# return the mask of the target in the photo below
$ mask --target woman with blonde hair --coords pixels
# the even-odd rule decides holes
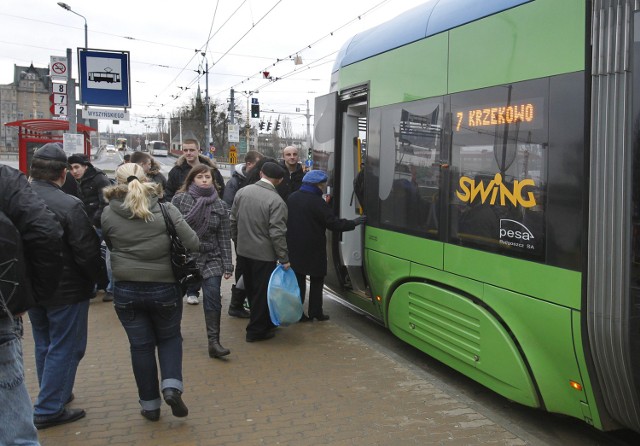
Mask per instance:
[[[142,167],[134,163],[128,163],[119,167],[116,172],[117,185],[105,188],[104,194],[109,203],[102,213],[102,226],[104,238],[111,252],[111,262],[114,282],[114,304],[116,312],[128,336],[133,370],[137,385],[142,416],[151,421],[157,421],[160,416],[160,388],[165,401],[171,408],[174,416],[183,417],[188,415],[188,410],[181,396],[184,388],[182,377],[182,339],[181,335],[182,293],[173,275],[170,260],[170,244],[158,199],[162,186],[152,182],[148,182]],[[187,249],[197,252],[199,247],[199,238],[182,217],[181,213],[170,203],[164,203],[165,208],[174,224],[178,235]],[[158,362],[162,381],[158,381]]]
[[[220,344],[221,294],[221,285],[222,277],[229,279],[233,272],[230,230],[230,223],[227,206],[218,195],[214,182],[214,177],[211,167],[204,164],[200,164],[192,168],[188,174],[183,185],[172,199],[172,203],[180,210],[187,222],[196,232],[200,240],[198,263],[203,279],[202,285],[204,314],[208,341],[208,352],[210,357],[217,358],[227,355],[231,352]]]

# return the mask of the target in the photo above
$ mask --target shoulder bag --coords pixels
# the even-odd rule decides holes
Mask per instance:
[[[195,257],[189,255],[189,253],[182,243],[176,232],[174,224],[168,214],[163,204],[158,203],[164,218],[167,232],[170,240],[170,256],[172,269],[176,280],[185,294],[188,287],[193,286],[200,286],[202,278],[199,268],[196,261]]]

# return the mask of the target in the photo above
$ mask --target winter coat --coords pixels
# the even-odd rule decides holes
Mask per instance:
[[[216,276],[221,276],[225,273],[232,273],[233,269],[231,249],[230,224],[228,213],[228,209],[223,201],[218,198],[211,204],[211,216],[209,220],[209,224],[206,232],[200,239],[200,243],[198,259],[198,265],[204,279]],[[185,217],[191,210],[197,201],[188,193],[183,192],[175,195],[172,200],[172,204],[178,208]]]
[[[103,236],[108,247],[111,251],[111,259],[112,273],[114,281],[156,282],[169,283],[175,282],[170,260],[170,244],[163,215],[159,206],[157,196],[150,197],[149,209],[153,214],[153,219],[149,221],[138,218],[131,218],[132,212],[122,206],[127,193],[127,185],[119,185],[106,189],[105,195],[110,204],[103,210],[102,221]],[[185,221],[177,208],[169,203],[163,203],[176,229],[177,234],[186,248],[191,251],[197,252],[199,247],[198,237]]]
[[[299,162],[296,166],[296,170],[291,173],[283,160],[279,164],[285,170],[285,174],[283,179],[279,185],[276,188],[282,199],[286,202],[290,194],[296,191],[300,188],[302,184],[302,180],[305,174],[301,164]]]
[[[261,180],[256,183],[244,187],[237,192],[230,213],[232,239],[235,244],[237,255],[261,261],[273,261],[278,260],[281,264],[289,261],[286,239],[287,206],[270,183]]]
[[[9,309],[15,314],[23,312],[38,302],[44,303],[52,297],[51,290],[57,289],[62,271],[62,239],[63,231],[55,216],[46,206],[40,197],[33,191],[24,174],[8,166],[0,165],[0,211],[4,213],[16,228],[22,241],[23,253],[2,252],[0,255],[15,258],[23,254],[24,264],[16,278],[18,286],[10,301]],[[0,308],[0,317],[7,315]],[[0,284],[4,293],[4,284]]]
[[[325,276],[327,272],[326,230],[342,232],[354,230],[356,226],[352,220],[341,219],[336,216],[331,208],[319,193],[305,190],[310,186],[305,185],[302,189],[291,194],[288,199],[287,242],[292,269],[297,273],[312,276]]]
[[[227,204],[229,208],[232,206],[234,198],[238,190],[243,187],[247,184],[246,170],[246,166],[243,162],[242,164],[236,164],[233,172],[231,177],[227,183],[224,190],[223,201]]]
[[[152,163],[151,167],[147,174],[147,177],[154,182],[161,185],[163,190],[166,190],[167,184],[167,180],[164,175],[160,171],[160,167],[157,163],[153,162]]]
[[[170,170],[163,199],[170,203],[176,193],[182,186],[192,167],[187,162],[183,154],[177,160],[174,167]],[[198,158],[200,163],[205,164],[213,168],[213,174],[214,184],[218,192],[219,196],[223,196],[224,192],[224,179],[213,161],[203,155],[199,155]]]
[[[50,299],[40,303],[45,306],[53,306],[74,304],[90,298],[93,290],[101,262],[101,258],[98,237],[84,209],[83,203],[77,198],[63,192],[60,187],[50,182],[39,180],[33,180],[31,184],[33,189],[55,215],[64,232],[62,250],[63,271],[57,288]]]
[[[85,210],[93,226],[100,228],[100,219],[102,210],[106,205],[102,192],[104,188],[111,185],[111,182],[105,173],[89,164],[83,176],[78,183],[78,196],[82,201],[85,207]]]

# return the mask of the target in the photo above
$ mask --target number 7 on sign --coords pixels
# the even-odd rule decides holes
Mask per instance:
[[[53,103],[57,105],[66,105],[67,103],[67,95],[65,94],[53,94]]]

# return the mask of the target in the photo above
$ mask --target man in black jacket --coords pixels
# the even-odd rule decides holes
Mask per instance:
[[[50,297],[49,290],[57,288],[62,268],[61,255],[62,229],[54,216],[31,188],[24,174],[8,166],[0,165],[0,217],[6,224],[0,232],[0,286],[0,376],[9,379],[10,385],[0,385],[0,400],[4,408],[0,411],[0,444],[37,444],[38,440],[33,420],[33,411],[25,383],[21,339],[23,330],[21,314],[36,302],[44,302]]]
[[[99,229],[102,211],[106,204],[102,192],[104,188],[112,184],[106,174],[99,169],[93,166],[86,155],[78,153],[69,156],[68,161],[72,175],[78,183],[78,196],[82,201],[86,212],[93,226]]]
[[[63,192],[61,187],[65,180],[67,168],[66,157],[60,143],[49,143],[37,150],[34,155],[31,167],[32,187],[57,218],[64,232],[62,251],[63,270],[58,288],[50,291],[52,297],[29,310],[35,344],[36,367],[40,390],[34,408],[34,424],[40,429],[74,421],[85,416],[84,410],[64,407],[72,398],[72,391],[78,365],[85,353],[87,341],[87,327],[89,303],[100,262],[99,239],[79,199]]]
[[[103,195],[103,189],[111,185],[111,182],[105,173],[93,166],[86,155],[80,153],[76,153],[68,157],[68,162],[71,173],[77,183],[77,196],[83,203],[85,211],[91,223],[96,230],[100,241],[102,241],[101,220],[102,212],[107,203]],[[113,301],[113,287],[109,262],[109,253],[107,252],[105,258],[106,265],[100,265],[104,275],[106,269],[106,275],[100,277],[99,283],[94,288],[93,296],[95,296],[95,289],[99,289],[104,288],[105,292],[102,299],[105,303]],[[66,187],[63,185],[62,189],[67,192]]]
[[[276,187],[279,194],[286,203],[290,194],[298,190],[301,186],[303,177],[305,173],[299,160],[298,148],[294,146],[288,146],[283,149],[283,160],[280,164],[286,171],[283,181]]]
[[[206,164],[212,168],[214,177],[214,184],[219,196],[223,198],[225,184],[224,179],[216,166],[214,161],[205,156],[199,154],[199,142],[194,139],[187,139],[183,141],[182,147],[183,155],[177,159],[175,165],[170,171],[168,175],[168,179],[164,196],[165,202],[170,202],[177,191],[183,184],[187,176],[193,167],[199,164]]]

